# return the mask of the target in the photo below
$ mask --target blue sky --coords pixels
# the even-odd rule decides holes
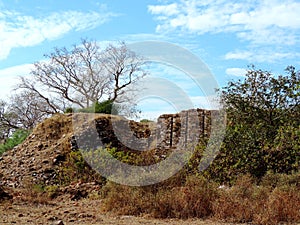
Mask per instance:
[[[54,47],[69,47],[73,44],[79,43],[81,38],[88,38],[102,42],[123,40],[128,43],[151,40],[165,41],[176,44],[185,48],[200,58],[209,68],[214,75],[220,86],[225,85],[228,80],[240,78],[248,64],[253,64],[260,68],[273,71],[275,73],[283,73],[286,66],[293,65],[300,70],[300,0],[247,0],[241,1],[211,0],[172,0],[146,0],[142,1],[132,0],[88,0],[82,1],[72,0],[0,0],[0,98],[8,98],[10,87],[16,83],[16,77],[20,75],[27,75],[32,67],[32,63],[43,59],[43,54],[51,52]],[[188,80],[181,79],[178,85],[185,87],[195,102],[201,98],[201,94],[195,93],[195,89],[189,87]],[[170,79],[170,74],[183,75],[181,72],[168,68],[161,68],[162,73],[159,75]],[[159,73],[158,67],[154,73]]]

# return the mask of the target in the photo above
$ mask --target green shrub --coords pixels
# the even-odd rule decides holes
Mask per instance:
[[[140,122],[143,123],[147,123],[154,122],[152,120],[146,119],[141,119]]]
[[[271,140],[267,135],[268,133],[265,129],[263,124],[239,124],[229,124],[227,127],[226,134],[219,153],[216,158],[205,173],[210,178],[222,183],[225,182],[233,183],[240,174],[250,174],[256,178],[260,179],[269,172],[274,173],[290,174],[299,171],[300,165],[300,127],[292,126],[281,126],[273,132],[275,136]]]
[[[112,113],[116,114],[115,110],[114,112],[113,109],[113,101],[109,100],[105,100],[107,101],[100,102],[96,102],[90,107],[82,109],[79,109],[78,112],[89,113],[97,113],[112,114]]]
[[[266,153],[265,160],[269,171],[276,173],[283,173],[287,174],[299,171],[300,165],[300,126],[296,127],[297,126],[283,126],[278,129],[277,134],[273,142],[264,148]]]
[[[292,186],[300,188],[300,172],[291,174],[283,174],[268,172],[262,179],[260,183],[260,185],[265,186],[272,187],[270,188],[281,187]]]
[[[258,70],[253,66],[246,72],[244,80],[230,81],[219,93],[227,114],[227,123],[226,134],[218,155],[206,173],[210,178],[218,180],[220,182],[228,182],[233,183],[239,175],[248,173],[255,177],[260,179],[268,172],[289,174],[298,171],[300,167],[300,157],[299,153],[300,149],[299,104],[299,96],[300,72],[291,66],[286,69],[286,75],[281,75],[275,76],[267,71]]]
[[[80,181],[85,182],[96,182],[101,183],[105,181],[106,180],[100,176],[102,175],[99,174],[91,168],[89,164],[85,161],[85,159],[82,155],[81,151],[77,150],[79,151],[72,151],[68,154],[66,156],[66,160],[61,164],[59,172],[57,179],[57,183],[61,185],[68,185],[74,182]]]
[[[76,111],[74,108],[70,107],[69,107],[65,109],[64,113],[68,114],[66,113],[72,113]]]
[[[11,149],[20,144],[27,138],[30,133],[30,131],[26,130],[20,130],[22,129],[15,131],[10,138],[7,139],[5,143],[0,145],[0,155],[1,155],[6,151]]]

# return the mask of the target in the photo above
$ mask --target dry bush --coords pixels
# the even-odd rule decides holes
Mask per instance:
[[[195,217],[202,218],[211,216],[212,210],[212,203],[217,196],[217,190],[216,185],[201,177],[201,178],[194,176],[188,178],[185,184],[181,187],[159,186],[137,187],[132,187],[117,185],[112,183],[108,183],[103,190],[104,200],[103,209],[106,211],[111,211],[118,214],[135,215],[147,214],[157,218],[186,218]]]
[[[262,224],[267,225],[285,223],[300,223],[300,192],[299,188],[293,187],[288,187],[284,188],[276,188],[270,193],[266,202],[265,203],[265,209],[258,212],[253,221],[258,224]]]
[[[287,175],[281,176],[277,175],[276,178],[272,177],[266,177],[264,181],[263,180],[264,185],[257,186],[255,181],[248,175],[246,175],[239,178],[234,186],[230,188],[221,191],[220,196],[213,204],[213,210],[214,218],[228,222],[240,223],[251,222],[255,224],[260,224],[264,225],[284,223],[295,223],[300,221],[300,191],[299,186],[295,185],[295,176],[288,177]],[[280,183],[278,177],[285,177]],[[278,187],[274,188],[274,182]]]
[[[51,196],[43,190],[43,188],[39,185],[29,185],[31,186],[27,186],[18,193],[18,200],[25,202],[29,204],[44,205],[51,204]]]
[[[119,215],[140,215],[148,212],[146,211],[151,208],[150,206],[152,202],[151,199],[152,196],[151,191],[147,191],[142,187],[133,187],[125,186],[109,182],[102,188],[102,195],[104,198],[102,209],[105,211],[110,211]]]
[[[183,218],[183,219],[196,217],[199,218],[205,218],[211,216],[212,212],[212,203],[214,202],[218,195],[217,187],[215,183],[210,182],[202,177],[190,176],[192,177],[188,177],[186,183],[181,187],[176,187],[172,189],[163,189],[157,193],[157,207],[153,209],[152,213],[155,217],[162,218],[174,217],[177,218]]]
[[[224,220],[228,222],[248,222],[252,221],[255,212],[260,204],[257,199],[254,195],[255,186],[254,181],[249,175],[245,175],[238,179],[236,183],[233,187],[224,190],[220,190],[221,192],[220,197],[215,201],[213,205],[214,217],[218,219]]]

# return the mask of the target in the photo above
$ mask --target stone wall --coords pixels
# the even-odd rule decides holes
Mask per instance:
[[[198,143],[201,138],[205,138],[209,137],[210,133],[211,121],[211,111],[200,109],[192,109],[183,111],[177,114],[166,114],[159,117],[157,123],[157,151],[161,152],[163,151],[167,151],[171,149],[183,149],[187,147],[192,144]]]
[[[99,143],[106,145],[110,145],[119,149],[128,150],[146,150],[155,149],[160,152],[173,149],[186,148],[188,144],[199,142],[200,137],[201,138],[209,137],[211,124],[211,111],[200,109],[189,109],[176,114],[165,114],[160,116],[156,122],[142,123],[126,120],[125,118],[114,116],[99,117],[94,120],[96,129],[89,127],[76,137],[77,141],[80,145],[79,148],[87,148],[91,149],[99,147]],[[98,139],[98,143],[93,140]]]

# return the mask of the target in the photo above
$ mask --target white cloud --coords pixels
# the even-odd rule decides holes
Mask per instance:
[[[220,104],[219,100],[218,100],[216,95],[214,96],[195,96],[191,97],[192,102],[194,103],[195,108],[208,109],[212,110],[221,109],[222,107]]]
[[[133,43],[141,41],[150,41],[148,40],[157,41],[167,41],[171,38],[170,37],[163,35],[159,34],[145,33],[140,33],[136,34],[131,34],[125,35],[120,38],[122,40],[126,40],[127,43]]]
[[[251,63],[257,62],[261,63],[262,62],[267,62],[271,63],[278,62],[279,60],[300,58],[300,53],[294,52],[276,52],[276,49],[272,49],[268,49],[254,50],[256,49],[244,51],[245,50],[237,50],[226,54],[225,57],[226,60],[232,60],[230,59],[237,60],[246,60]]]
[[[227,68],[226,70],[226,74],[232,76],[244,76],[246,74],[247,70],[243,68]]]
[[[115,16],[114,14],[106,12],[94,12],[96,11],[88,12],[71,11],[57,12],[53,13],[44,17],[36,17],[24,15],[14,11],[2,11],[0,14],[0,60],[6,58],[9,54],[12,48],[34,46],[46,40],[50,40],[58,38],[71,31],[78,31],[95,28],[97,26],[104,23],[113,16]]]
[[[13,66],[15,67],[10,67],[3,69],[0,70],[0,77],[16,77],[26,75],[28,75],[30,72],[34,67],[34,65],[32,64],[21,64],[23,65]]]
[[[155,15],[159,23],[157,27],[157,31],[162,32],[178,29],[182,31],[186,31],[199,34],[210,33],[233,32],[241,39],[249,41],[254,44],[264,44],[268,45],[273,44],[294,45],[300,42],[300,18],[299,14],[300,10],[300,2],[296,0],[287,0],[283,1],[277,0],[250,0],[235,2],[231,1],[219,0],[212,1],[212,0],[201,1],[191,0],[181,0],[177,3],[164,5],[148,6],[148,10],[151,14]]]
[[[243,59],[243,60],[252,58],[253,57],[253,53],[249,51],[233,51],[235,52],[230,52],[225,55],[225,59]]]
[[[7,98],[7,97],[18,82],[18,77],[20,76],[24,76],[29,75],[30,71],[34,68],[33,64],[22,64],[24,65],[20,65],[3,69],[0,70],[0,99]]]
[[[178,9],[178,5],[175,3],[167,5],[165,5],[151,6],[150,4],[149,9],[150,11],[155,14],[165,14],[166,16],[170,16],[175,15],[179,13]]]

